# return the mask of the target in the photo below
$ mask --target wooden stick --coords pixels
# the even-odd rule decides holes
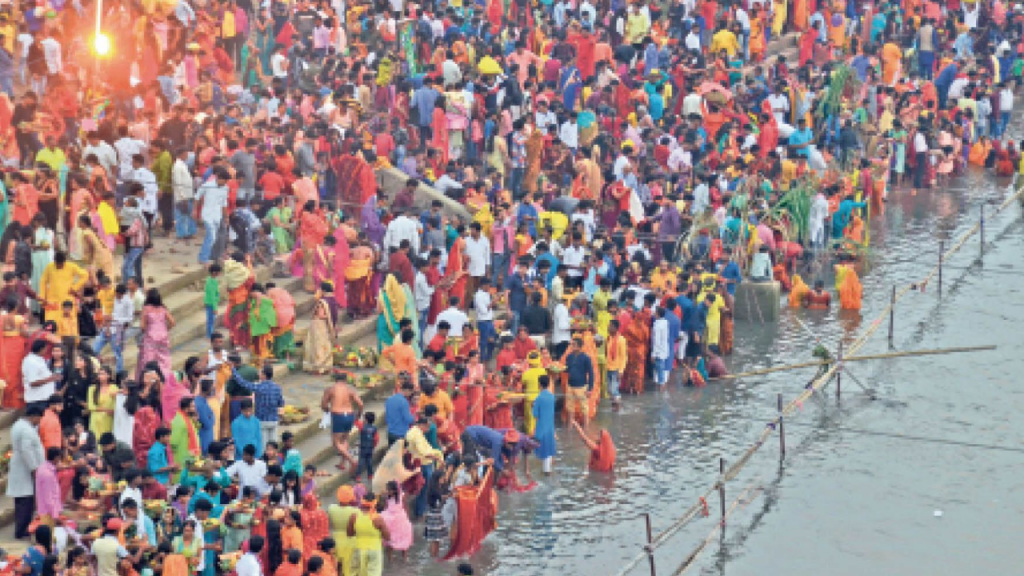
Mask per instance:
[[[856,356],[843,358],[842,362],[848,362],[922,356],[972,352],[996,350],[996,345],[986,345],[973,347],[962,347],[895,352]],[[708,379],[714,381],[741,378],[797,369],[832,364],[836,360],[822,360],[787,365],[728,375]]]

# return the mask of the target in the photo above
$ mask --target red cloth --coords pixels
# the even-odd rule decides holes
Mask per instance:
[[[491,531],[496,527],[497,495],[494,489],[493,468],[487,472],[479,486],[464,486],[457,489],[455,494],[458,510],[458,525],[456,537],[444,560],[450,560],[455,558],[469,556],[478,551],[482,542]]]
[[[25,407],[21,365],[25,355],[26,339],[19,335],[7,335],[0,332],[0,378],[5,382],[7,386],[3,393],[2,407],[8,409],[19,409]]]
[[[303,538],[303,563],[308,560],[314,551],[318,550],[318,542],[330,536],[329,522],[327,514],[320,506],[316,496],[310,492],[303,499],[303,506],[300,512]]]
[[[356,156],[342,155],[332,162],[333,167],[337,175],[337,183],[336,192],[342,207],[349,209],[357,206],[361,207],[373,196],[377,194],[377,183],[376,176],[371,166],[364,160]]]
[[[348,308],[347,293],[345,284],[346,280],[345,272],[349,265],[350,261],[350,253],[349,246],[343,227],[338,227],[333,234],[337,242],[335,250],[334,267],[334,298],[340,308]]]
[[[134,416],[134,424],[132,442],[132,449],[135,455],[139,468],[143,469],[147,466],[149,450],[155,442],[155,431],[160,425],[160,420],[153,408],[149,406],[144,406],[138,410]]]
[[[610,434],[606,430],[602,430],[601,433],[598,448],[592,451],[589,466],[592,470],[603,472],[608,472],[612,470],[614,466],[616,455],[616,450]]]

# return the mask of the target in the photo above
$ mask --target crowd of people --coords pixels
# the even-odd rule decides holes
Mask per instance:
[[[18,0],[0,4],[0,258],[0,374],[3,408],[22,411],[12,430],[6,489],[15,504],[15,537],[33,542],[23,557],[7,559],[23,575],[377,576],[421,539],[435,558],[471,557],[495,525],[500,492],[534,490],[531,458],[549,475],[560,453],[555,430],[565,422],[588,452],[593,474],[612,473],[617,456],[611,433],[592,423],[597,414],[650,387],[718,385],[733,349],[737,292],[744,283],[778,282],[793,308],[829,309],[831,278],[841,309],[860,310],[858,263],[891,190],[919,194],[976,165],[1010,177],[1024,165],[1009,132],[1015,98],[1024,74],[1024,9],[1001,0],[777,0],[629,2],[621,0],[479,0],[475,2],[176,0],[116,2]],[[195,246],[208,275],[203,294],[209,351],[173,366],[171,334],[177,322],[142,266],[163,266],[150,249],[162,241]],[[299,357],[305,373],[328,377],[320,407],[346,480],[330,502],[320,502],[319,473],[279,424],[289,390],[275,382],[274,363]],[[382,412],[367,408],[353,375],[336,367],[342,326],[362,318],[376,319],[377,351],[389,394]],[[296,296],[277,278],[297,277],[316,303],[308,318],[298,318]],[[384,193],[381,175],[406,181],[400,190]],[[257,282],[258,268],[271,267],[275,282]],[[456,574],[473,574],[470,563],[452,563]]]

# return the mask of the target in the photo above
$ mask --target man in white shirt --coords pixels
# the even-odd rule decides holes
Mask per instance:
[[[145,157],[141,154],[135,154],[132,160],[132,170],[130,175],[125,178],[126,181],[132,181],[141,184],[143,188],[144,196],[140,200],[140,209],[147,218],[149,225],[152,226],[156,216],[158,208],[158,197],[159,187],[156,177],[152,171],[145,166]]]
[[[682,112],[683,117],[689,119],[694,115],[702,117],[703,115],[703,97],[696,92],[691,92],[683,99]]]
[[[560,299],[555,305],[552,317],[552,334],[551,338],[552,354],[554,358],[561,358],[567,349],[571,339],[571,323],[568,308],[565,303],[564,299]]]
[[[567,284],[567,288],[582,288],[583,266],[586,256],[586,249],[583,245],[583,235],[575,231],[572,238],[572,244],[564,250],[561,263],[567,268],[569,280]]]
[[[117,371],[121,372],[124,368],[123,355],[123,348],[125,332],[134,319],[135,310],[133,300],[124,285],[118,285],[115,290],[115,297],[112,314],[97,336],[93,344],[94,354],[99,357],[104,348],[109,344],[114,353]]]
[[[230,177],[224,168],[217,168],[213,176],[201,185],[196,194],[196,200],[201,203],[200,218],[203,223],[205,231],[203,243],[198,258],[200,264],[205,265],[210,261],[213,246],[221,227],[221,223],[227,217],[228,195],[227,183]]]
[[[250,444],[243,448],[242,459],[234,462],[226,471],[229,476],[239,480],[239,487],[240,491],[245,489],[245,487],[252,487],[257,493],[257,498],[262,498],[265,494],[261,493],[261,488],[265,483],[264,479],[267,473],[267,464],[262,460],[256,460],[256,448]]]
[[[113,147],[108,143],[100,138],[97,132],[90,132],[87,138],[89,143],[82,152],[82,158],[87,160],[90,155],[95,155],[100,165],[106,170],[108,177],[112,179],[116,178],[117,157],[117,153]]]
[[[265,545],[265,541],[263,537],[259,535],[252,535],[248,541],[248,551],[240,557],[235,567],[235,572],[237,576],[263,576],[263,574],[259,557]]]
[[[824,247],[825,235],[825,221],[828,217],[829,213],[829,208],[828,201],[823,193],[819,191],[813,200],[809,212],[809,236],[812,247],[819,248]]]
[[[389,253],[393,250],[399,249],[402,240],[409,240],[411,254],[420,254],[420,240],[422,235],[421,226],[418,220],[415,220],[404,213],[404,210],[397,208],[392,210],[396,216],[388,225],[383,242],[384,246],[385,252]]]
[[[465,293],[472,298],[476,293],[482,279],[489,276],[489,268],[491,257],[491,246],[488,238],[482,235],[482,225],[478,222],[473,222],[470,226],[470,234],[465,240],[465,247],[464,252],[467,262],[466,270],[468,275]],[[471,306],[472,302],[465,302],[467,309]]]
[[[54,76],[59,75],[62,71],[61,44],[53,36],[52,31],[47,33],[46,38],[40,42],[44,52],[44,56],[50,76]]]
[[[577,120],[577,113],[573,110],[565,122],[561,124],[559,132],[559,139],[569,148],[575,153],[579,146],[579,140]]]
[[[120,184],[130,179],[130,176],[134,169],[133,162],[135,155],[142,154],[146,151],[146,145],[141,141],[130,137],[128,130],[128,126],[120,126],[118,130],[119,139],[114,142],[114,148],[117,152],[119,173],[117,175]]]
[[[52,373],[47,364],[47,360],[40,355],[48,345],[44,340],[37,340],[32,343],[31,351],[22,361],[22,377],[24,384],[24,399],[27,406],[38,406],[46,410],[49,398],[56,392],[56,382],[63,380],[61,375]]]
[[[449,300],[449,307],[443,311],[438,315],[436,325],[446,321],[450,327],[449,336],[454,337],[461,338],[463,334],[463,328],[469,320],[467,315],[459,308],[460,302],[458,296],[452,296]]]
[[[182,148],[176,152],[176,159],[172,167],[171,182],[175,207],[175,214],[176,234],[179,239],[191,237],[195,232],[195,224],[192,218],[194,191],[194,180],[186,162],[188,155],[188,149]]]
[[[916,194],[918,190],[923,188],[924,184],[924,174],[927,167],[927,160],[929,149],[928,142],[923,129],[916,132],[913,141],[913,150],[915,154],[916,163],[913,177],[912,194]]]
[[[288,76],[288,59],[286,55],[284,46],[279,46],[270,59],[272,74],[275,78],[286,80]]]
[[[767,99],[772,109],[774,117],[778,123],[782,124],[786,123],[786,116],[790,110],[789,98],[779,92],[777,88],[773,88],[770,93]]]
[[[654,381],[656,385],[661,386],[666,385],[671,367],[672,359],[669,344],[669,324],[665,317],[666,311],[664,307],[658,307],[656,311],[656,320],[654,321],[652,329],[651,352],[655,370],[654,373]]]
[[[488,361],[494,348],[496,340],[496,334],[493,323],[494,318],[493,301],[490,289],[491,285],[490,278],[486,277],[481,280],[480,285],[473,297],[472,305],[475,312],[480,352],[480,360],[484,362]]]
[[[535,120],[537,128],[545,135],[549,135],[557,128],[558,124],[557,117],[555,113],[549,109],[548,102],[546,99],[542,98],[537,100],[537,110],[535,114]]]
[[[430,265],[428,259],[418,259],[416,262],[416,271],[413,291],[418,315],[419,326],[424,327],[428,325],[427,321],[432,297],[435,291],[435,287],[430,285],[425,273],[429,269]],[[425,340],[426,329],[420,330],[421,348]]]

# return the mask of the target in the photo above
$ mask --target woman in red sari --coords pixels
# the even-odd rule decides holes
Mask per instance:
[[[312,492],[303,497],[302,508],[300,512],[303,538],[303,558],[305,562],[318,549],[320,541],[330,536],[329,520],[326,512],[321,508],[317,499]]]
[[[144,469],[147,464],[149,450],[155,442],[155,430],[161,426],[161,419],[153,407],[143,403],[134,414],[134,420],[132,442],[132,450],[140,467]],[[129,398],[125,406],[130,409],[129,404],[135,402],[139,402],[138,398]]]
[[[514,427],[511,405],[506,401],[501,399],[500,395],[506,391],[501,385],[500,375],[493,374],[489,380],[483,391],[483,401],[482,399],[484,425],[493,429],[508,429]]]
[[[641,394],[644,390],[645,370],[651,336],[650,330],[651,324],[650,312],[645,309],[634,314],[630,323],[623,329],[622,333],[628,345],[628,354],[626,367],[621,381],[621,391],[625,393]]]
[[[495,518],[497,513],[497,496],[494,486],[495,481],[493,468],[489,468],[478,484],[462,486],[456,489],[454,495],[457,505],[457,527],[451,547],[443,560],[469,556],[476,552],[484,539],[496,526]]]
[[[0,391],[2,395],[2,407],[9,409],[19,409],[25,407],[21,365],[25,356],[26,340],[28,333],[26,319],[14,312],[10,305],[15,303],[0,303],[0,379],[6,384],[6,388]]]

